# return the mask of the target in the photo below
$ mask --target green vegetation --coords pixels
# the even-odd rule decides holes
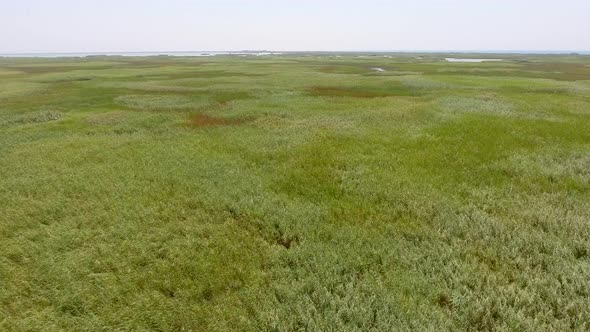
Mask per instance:
[[[216,330],[325,331],[453,330],[516,331],[588,331],[590,323],[590,56],[503,56],[505,62],[447,63],[443,54],[343,54],[288,54],[268,57],[95,57],[75,59],[0,59],[0,331]]]

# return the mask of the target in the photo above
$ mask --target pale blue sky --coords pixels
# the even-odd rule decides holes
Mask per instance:
[[[252,0],[55,0],[0,0],[0,53],[126,51],[175,51],[265,49],[270,50],[496,50],[590,50],[590,0],[424,0],[420,1],[374,0],[276,0],[272,1]]]

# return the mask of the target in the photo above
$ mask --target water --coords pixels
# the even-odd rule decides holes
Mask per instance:
[[[503,59],[483,59],[465,58],[446,58],[445,60],[448,62],[460,62],[475,63],[488,62],[492,62],[503,61]]]

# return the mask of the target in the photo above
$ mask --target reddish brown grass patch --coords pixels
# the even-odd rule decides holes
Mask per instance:
[[[391,95],[387,93],[371,91],[351,89],[347,88],[331,87],[314,87],[310,89],[310,93],[315,96],[340,97],[370,98],[386,97]]]
[[[252,120],[248,118],[224,118],[216,117],[204,114],[195,114],[190,117],[189,122],[190,127],[205,127],[222,126],[226,126],[237,125],[245,123]]]

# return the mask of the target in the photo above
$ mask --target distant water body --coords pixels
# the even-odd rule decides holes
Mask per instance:
[[[570,54],[577,53],[575,54],[590,55],[590,51],[500,51],[479,51],[475,50],[421,51],[417,50],[415,51],[345,51],[323,52],[316,52],[312,51],[306,52],[288,52],[252,51],[197,51],[175,52],[82,52],[60,53],[8,53],[4,54],[0,53],[0,57],[27,57],[50,58],[75,57],[104,56],[128,56],[132,57],[151,56],[167,56],[190,57],[206,57],[223,55],[244,56],[261,56],[287,54],[292,53],[296,54],[309,53],[333,53],[337,54],[358,53],[410,53],[455,54],[465,53],[474,54],[545,54],[549,55]]]
[[[465,62],[472,63],[491,62],[496,62],[503,61],[503,59],[484,59],[466,58],[446,58],[445,60],[448,62]]]

